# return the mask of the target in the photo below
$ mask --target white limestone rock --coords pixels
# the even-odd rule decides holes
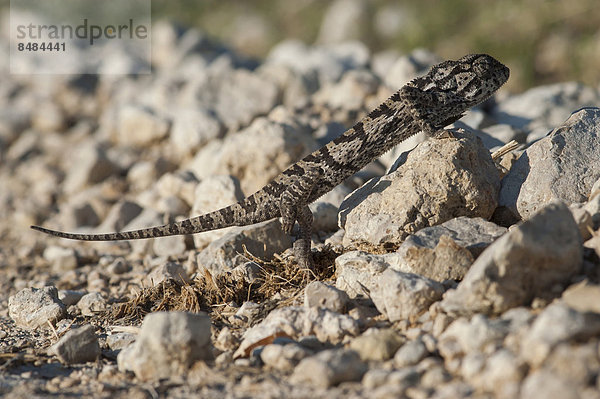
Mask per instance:
[[[32,288],[24,288],[16,294],[9,297],[8,304],[8,313],[18,326],[28,329],[35,329],[39,327],[49,327],[47,322],[54,323],[66,317],[66,307],[58,298],[58,292],[56,287],[48,286],[40,289]]]
[[[575,81],[535,87],[523,93],[506,98],[495,107],[493,115],[498,122],[507,124],[527,132],[528,136],[527,141],[532,143],[545,135],[552,129],[564,121],[575,110],[585,106],[600,106],[600,92]]]
[[[138,379],[145,381],[156,381],[160,379],[179,376],[187,371],[196,360],[212,359],[212,350],[210,324],[210,318],[204,313],[199,314],[183,312],[157,312],[147,315],[144,319],[137,340],[130,346],[120,352],[117,358],[119,370],[124,371],[133,371]]]
[[[447,313],[468,315],[478,313],[499,314],[511,308],[527,304],[536,296],[542,296],[551,288],[557,284],[563,284],[579,271],[582,264],[583,249],[579,230],[568,208],[563,204],[557,203],[546,206],[528,220],[512,229],[486,249],[473,264],[460,284],[453,290],[448,291],[440,305]]]
[[[600,163],[596,161],[600,158],[600,108],[585,108],[573,114],[563,123],[546,137],[531,145],[522,155],[503,179],[498,202],[502,206],[507,208],[517,217],[527,219],[544,206],[553,201],[559,200],[569,204],[587,201],[593,185],[600,177]]]
[[[495,240],[508,230],[480,218],[459,217],[448,221],[440,225],[421,229],[416,233],[407,237],[397,250],[400,260],[395,268],[400,271],[410,273],[416,273],[440,282],[450,279],[461,281],[476,257]]]
[[[118,173],[119,167],[112,162],[107,156],[105,148],[94,141],[88,140],[68,151],[68,153],[63,162],[68,162],[65,166],[67,173],[63,185],[65,192],[69,194],[73,194],[87,187],[98,183],[109,177]]]
[[[531,326],[530,330],[524,335],[521,346],[521,355],[528,363],[534,366],[541,365],[548,356],[554,347],[561,343],[577,339],[584,340],[600,333],[600,314],[591,312],[580,312],[569,307],[561,300],[546,307],[535,320]]]
[[[349,297],[345,292],[325,283],[318,281],[312,281],[305,287],[304,296],[304,303],[306,307],[320,307],[340,313],[344,313],[349,303]]]
[[[187,86],[188,94],[193,100],[189,105],[204,108],[214,113],[227,130],[231,132],[236,131],[242,127],[247,126],[259,116],[265,115],[275,107],[280,102],[280,91],[275,82],[243,68],[227,70],[227,68],[213,68],[203,76],[199,76]]]
[[[507,349],[501,349],[488,356],[483,356],[483,361],[480,369],[474,370],[473,374],[467,375],[463,374],[463,377],[479,391],[492,393],[499,398],[517,398],[522,381],[525,376],[527,368],[524,362]]]
[[[170,236],[158,238],[152,241],[152,248],[155,255],[160,256],[166,257],[173,256],[181,256],[186,251],[187,247],[187,240],[186,236],[182,235],[177,235],[173,236]]]
[[[200,179],[215,175],[231,175],[239,179],[241,188],[244,193],[253,193],[263,187],[283,170],[309,153],[318,148],[317,144],[303,127],[298,125],[292,118],[288,118],[284,123],[261,117],[256,119],[246,128],[236,133],[227,135],[222,142],[214,141],[200,150],[188,166],[195,174]]]
[[[346,315],[342,315],[322,308],[286,307],[271,311],[263,321],[246,331],[243,336],[243,340],[233,357],[243,357],[248,356],[251,349],[261,344],[266,344],[280,336],[287,336],[295,339],[302,336],[315,335],[318,340],[324,342],[339,343],[346,335],[355,336],[359,331],[358,321]]]
[[[574,384],[562,377],[544,369],[532,371],[523,382],[520,393],[520,399],[544,399],[552,397],[567,399],[577,399],[581,398]]]
[[[126,332],[119,332],[108,335],[106,338],[107,345],[111,350],[116,351],[123,349],[131,345],[135,341],[137,336],[134,334]]]
[[[502,341],[509,331],[508,327],[509,323],[502,320],[491,320],[483,315],[475,315],[469,321],[465,318],[460,318],[451,323],[439,337],[438,348],[441,355],[447,363],[457,358],[461,358],[467,354],[488,353],[493,352],[496,347],[500,345]]]
[[[342,109],[346,111],[361,111],[365,106],[365,100],[370,96],[376,95],[379,85],[378,79],[372,73],[362,70],[351,70],[344,74],[339,82],[327,84],[313,96],[313,101],[317,104],[324,105],[333,109]]]
[[[283,232],[280,221],[277,218],[269,221],[243,227],[235,227],[228,233],[210,244],[197,255],[196,259],[199,266],[207,269],[214,275],[222,273],[226,271],[230,271],[241,265],[245,264],[248,260],[244,253],[244,246],[254,256],[265,259],[271,259],[274,254],[282,252],[292,245],[291,237]]]
[[[81,311],[82,315],[87,316],[95,316],[99,313],[104,311],[107,309],[107,305],[106,301],[99,292],[90,292],[90,293],[83,295],[76,305]]]
[[[398,349],[394,355],[394,365],[399,368],[403,368],[409,366],[413,366],[419,363],[423,359],[429,355],[429,352],[424,344],[421,339],[418,339],[407,342]]]
[[[441,61],[442,60],[438,56],[427,50],[421,49],[416,49],[407,55],[398,57],[396,61],[392,64],[390,68],[385,74],[381,75],[382,80],[393,90],[397,90],[413,79],[426,73],[431,66]]]
[[[392,329],[382,329],[370,328],[361,335],[355,338],[350,341],[349,348],[357,352],[363,361],[384,361],[392,358],[398,349],[405,341],[399,334]]]
[[[205,109],[199,108],[186,108],[176,111],[173,120],[173,125],[170,136],[170,142],[182,157],[188,156],[195,153],[196,151],[208,142],[221,136],[223,132],[223,128],[219,120]]]
[[[361,295],[368,296],[370,291],[376,288],[377,281],[377,277],[390,266],[388,259],[390,254],[380,256],[374,255],[359,251],[350,251],[336,258],[335,262],[336,268],[336,287],[341,290],[345,291],[351,298]]]
[[[400,320],[413,320],[421,314],[428,310],[429,306],[434,302],[440,299],[445,289],[441,284],[433,280],[414,274],[401,272],[388,268],[380,274],[377,278],[375,287],[371,291],[370,296],[379,311],[387,317],[392,322]]]
[[[165,138],[169,132],[171,122],[165,116],[161,115],[151,108],[137,105],[127,105],[119,109],[118,114],[117,130],[114,134],[117,142],[124,145],[128,145],[144,147]]]
[[[427,141],[419,145],[407,156],[406,161],[393,172],[380,178],[372,179],[348,197],[340,207],[339,226],[345,229],[344,245],[355,245],[363,243],[373,245],[401,242],[408,234],[412,234],[423,228],[439,224],[456,217],[462,216],[490,218],[496,206],[496,198],[500,186],[499,177],[489,153],[478,139],[467,133],[453,132],[454,138]]]
[[[310,47],[298,40],[286,40],[281,42],[272,48],[266,60],[267,64],[283,65],[288,67],[301,76],[309,79],[316,76],[317,84],[325,82],[338,81],[347,70],[364,68],[369,62],[370,53],[367,47],[363,44],[359,42],[349,42],[331,45]]]
[[[336,385],[342,382],[351,381],[359,381],[367,370],[367,365],[361,361],[360,357],[355,351],[344,349],[331,349],[320,352],[316,355],[303,359],[296,367],[291,378],[294,383],[308,383],[320,387],[325,388]]]
[[[195,199],[196,189],[199,184],[198,179],[193,171],[187,170],[179,170],[181,171],[170,173],[166,173],[156,182],[155,187],[159,196],[163,198],[167,198],[174,195],[181,199],[190,207],[194,204]]]
[[[132,221],[142,213],[143,208],[135,202],[126,200],[122,200],[113,205],[103,221],[95,230],[100,233],[122,231],[124,227]]]
[[[78,265],[77,252],[72,248],[68,248],[57,246],[47,246],[43,253],[43,256],[47,261],[51,263],[52,269],[56,272],[64,272],[76,269]]]
[[[58,293],[58,298],[66,307],[77,304],[81,298],[85,295],[85,292],[72,290],[59,290]]]
[[[261,350],[260,355],[263,362],[268,366],[280,371],[291,371],[303,359],[311,355],[311,351],[296,343],[289,343],[287,344],[271,344],[267,345]]]
[[[159,284],[163,281],[170,279],[175,280],[178,284],[182,284],[189,283],[190,279],[187,274],[185,270],[181,264],[176,262],[167,262],[158,266],[150,272],[144,280],[148,286],[154,286]]]
[[[70,330],[60,338],[60,340],[49,349],[49,354],[55,354],[63,364],[68,365],[95,361],[99,357],[101,352],[97,336],[95,334],[95,326],[88,324],[85,326]]]

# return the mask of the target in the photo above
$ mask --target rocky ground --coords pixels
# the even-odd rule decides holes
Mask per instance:
[[[371,53],[359,42],[313,47],[289,40],[274,47],[262,64],[249,60],[193,30],[179,31],[167,24],[156,24],[153,36],[154,74],[135,76],[92,75],[47,77],[0,74],[0,394],[16,398],[92,396],[101,397],[265,397],[550,398],[599,398],[600,390],[600,107],[600,89],[569,82],[539,87],[520,94],[498,93],[495,99],[468,113],[445,138],[426,141],[418,136],[378,159],[311,206],[315,215],[314,254],[317,266],[313,274],[298,270],[289,251],[291,243],[276,220],[252,226],[138,242],[84,243],[52,238],[27,229],[31,223],[73,231],[104,232],[150,226],[225,207],[260,188],[284,168],[336,136],[404,84],[439,59],[425,50],[398,57]],[[514,139],[518,149],[491,154]],[[114,53],[103,62],[126,62],[124,54]]]

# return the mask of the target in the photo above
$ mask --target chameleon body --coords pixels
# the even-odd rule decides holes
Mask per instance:
[[[312,260],[310,246],[312,215],[308,205],[332,189],[376,158],[404,140],[422,131],[433,137],[437,136],[440,130],[459,119],[468,109],[483,102],[508,80],[510,70],[491,56],[484,54],[471,54],[454,61],[446,61],[432,67],[427,74],[408,83],[340,136],[287,168],[260,190],[240,201],[222,209],[175,223],[131,231],[102,234],[77,234],[51,230],[38,226],[30,226],[34,229],[59,237],[78,240],[99,241],[142,239],[184,234],[191,234],[233,226],[246,226],[281,216],[284,231],[290,235],[296,220],[300,228],[294,244],[294,256],[301,267],[312,267]]]

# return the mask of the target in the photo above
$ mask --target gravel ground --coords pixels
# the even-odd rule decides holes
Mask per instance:
[[[241,228],[136,242],[86,243],[55,239],[27,229],[30,224],[81,232],[104,232],[150,226],[207,212],[230,204],[259,189],[283,169],[337,135],[411,79],[440,59],[424,49],[398,57],[372,54],[359,42],[312,46],[289,40],[276,45],[262,63],[249,60],[193,30],[181,32],[164,22],[154,27],[153,75],[18,76],[0,72],[0,330],[0,394],[15,398],[92,396],[99,397],[250,397],[579,398],[600,398],[600,162],[600,89],[570,82],[541,86],[513,96],[503,92],[456,123],[448,137],[434,141],[418,136],[381,157],[311,206],[315,217],[313,244],[316,268],[312,274],[297,269],[278,219]],[[518,148],[501,155],[490,154],[514,139]],[[115,52],[102,62],[123,62],[123,53]]]

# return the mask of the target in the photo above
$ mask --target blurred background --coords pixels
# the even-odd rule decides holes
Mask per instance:
[[[599,84],[600,54],[600,2],[596,0],[485,0],[405,0],[401,1],[381,0],[298,0],[294,1],[266,0],[241,1],[237,0],[204,1],[182,0],[157,0],[152,2],[153,20],[166,18],[187,27],[195,27],[221,40],[244,54],[257,57],[264,57],[273,45],[286,38],[296,38],[308,44],[358,40],[366,44],[373,52],[396,51],[401,54],[420,47],[429,49],[443,58],[457,58],[468,52],[489,52],[507,64],[512,70],[508,88],[514,92],[545,83],[575,80],[591,85]]]
[[[168,20],[184,28],[195,28],[219,40],[243,54],[260,59],[277,43],[285,39],[297,39],[307,44],[328,43],[357,40],[367,45],[373,53],[384,51],[405,54],[416,48],[427,48],[443,58],[457,58],[468,52],[487,52],[499,58],[511,68],[511,78],[507,87],[511,92],[519,92],[533,86],[560,81],[575,80],[595,87],[600,81],[600,2],[596,0],[454,0],[450,1],[436,0],[297,0],[293,1],[273,0],[152,0],[153,21]],[[0,10],[9,6],[9,0],[0,0]]]

